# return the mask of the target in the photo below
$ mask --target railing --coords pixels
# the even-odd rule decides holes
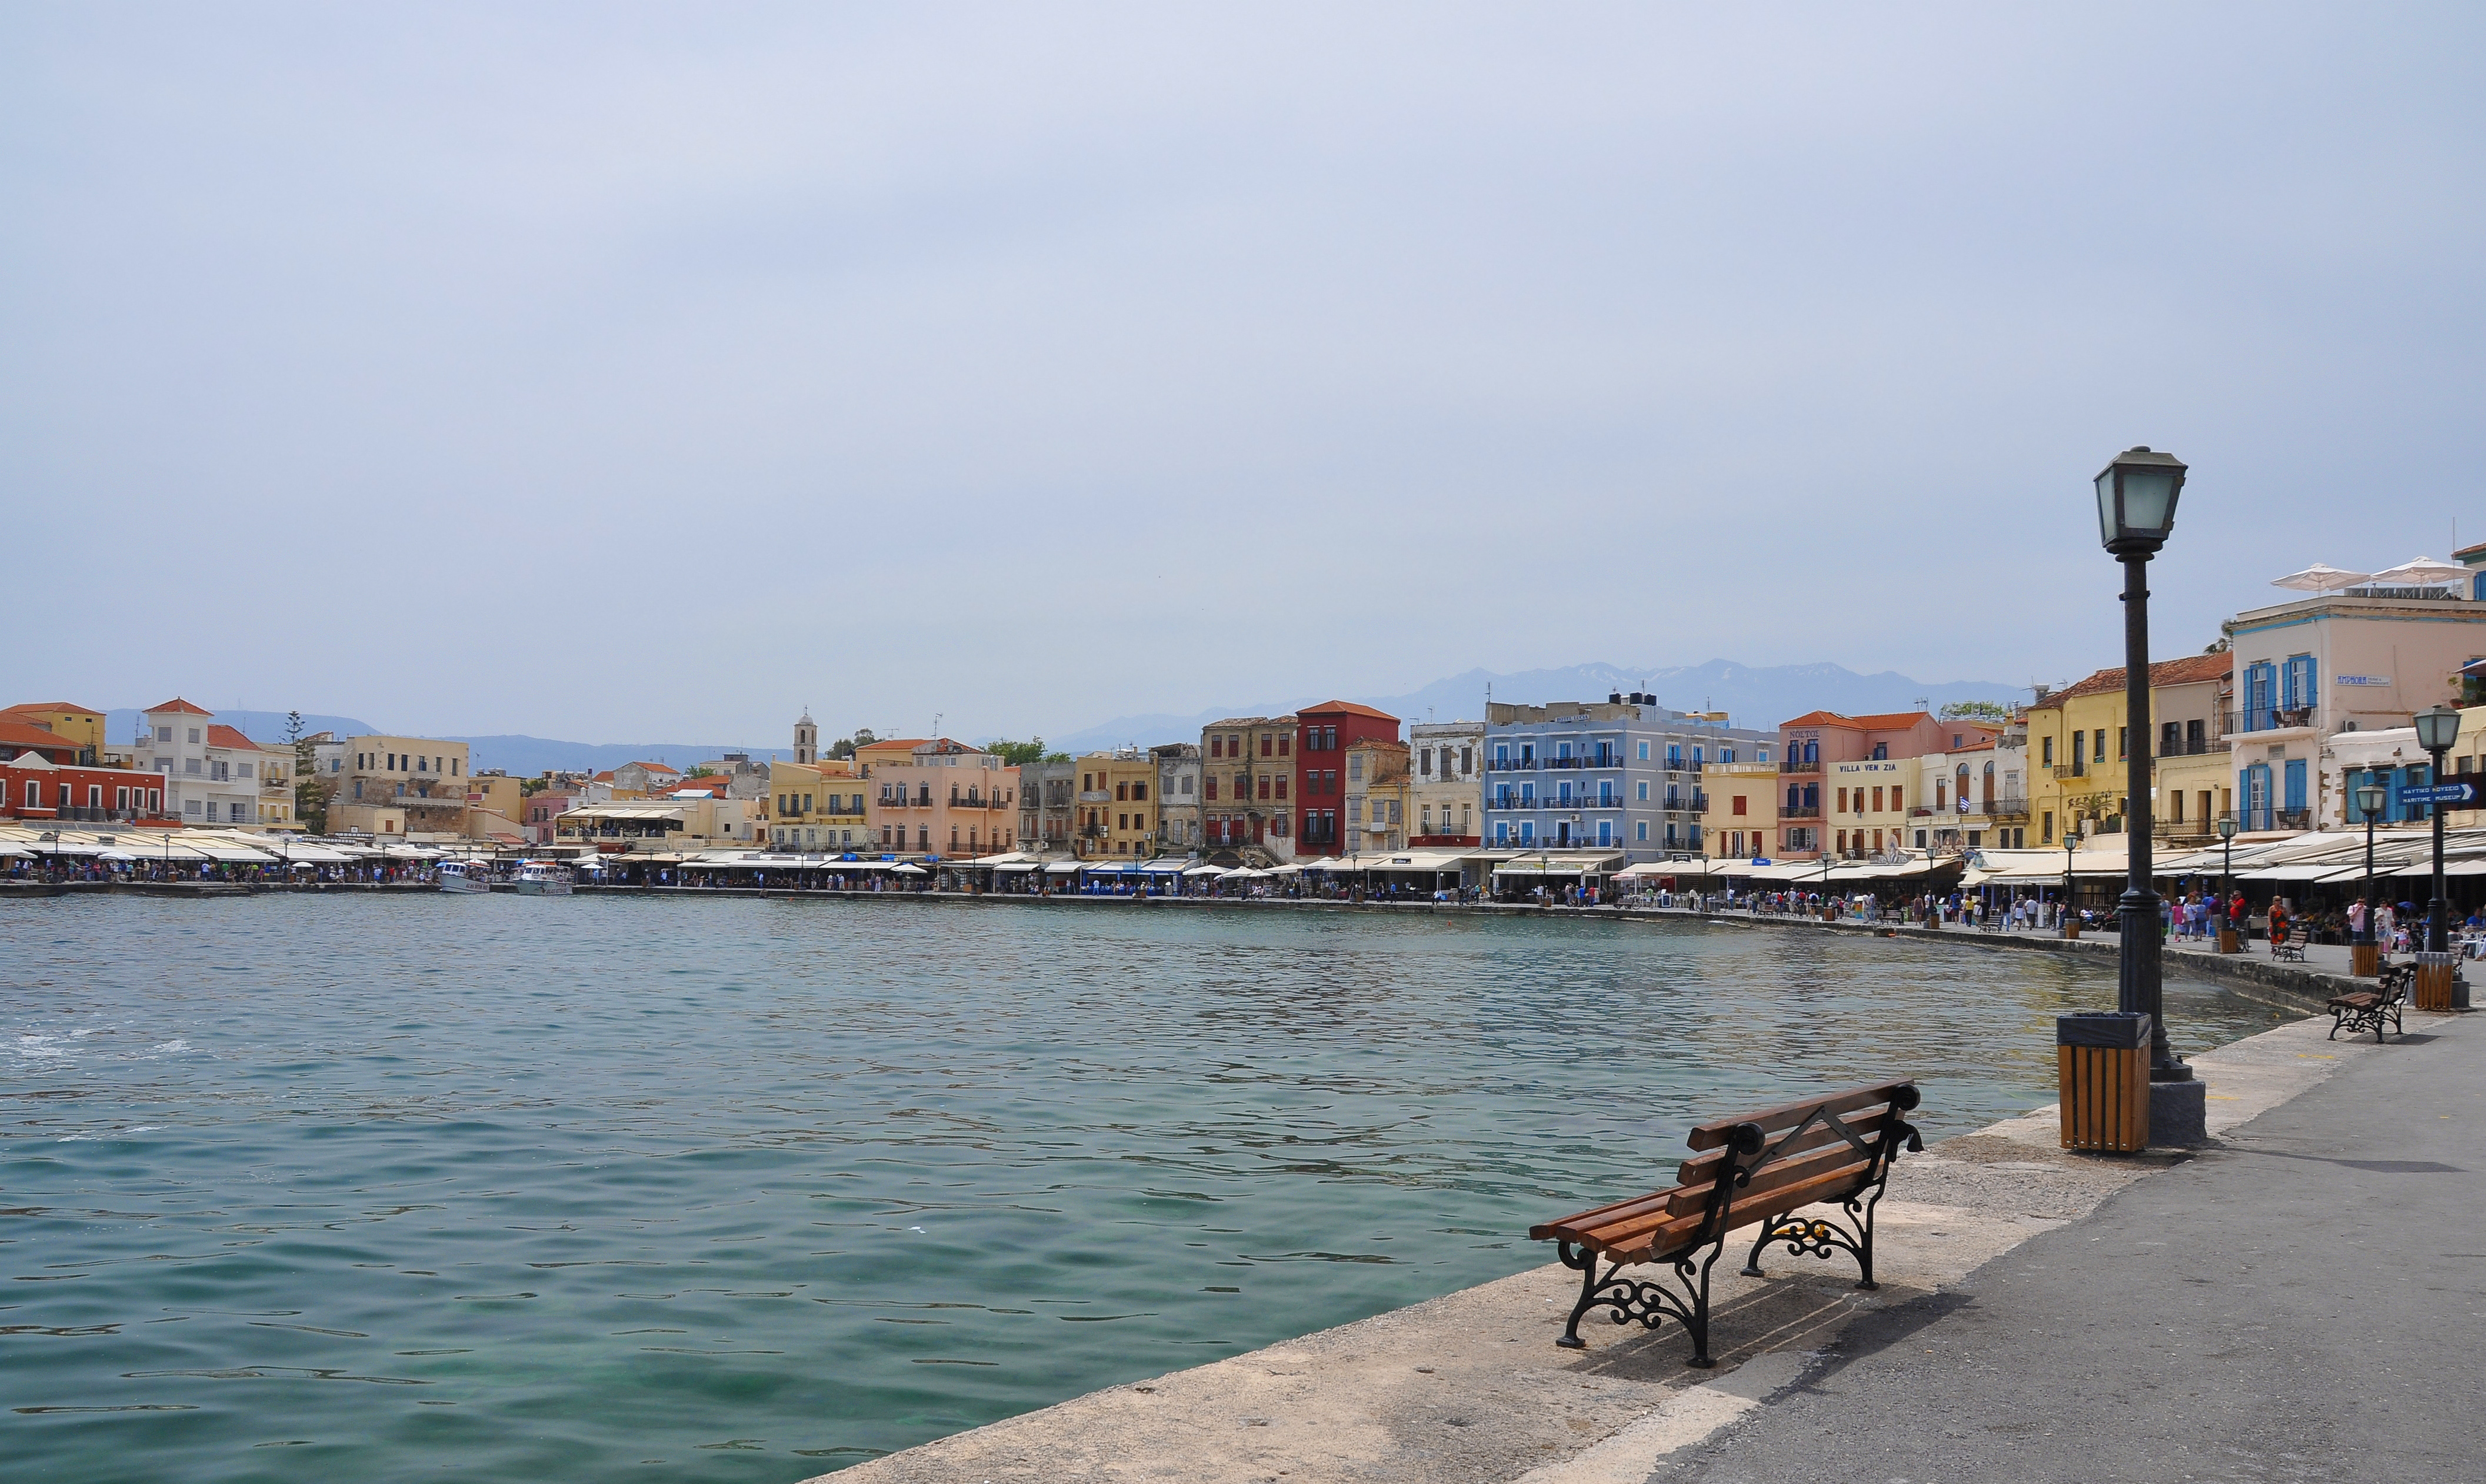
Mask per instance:
[[[89,806],[62,806],[48,811],[48,817],[60,822],[128,822],[147,816],[144,811]]]
[[[1780,770],[1782,774],[1798,775],[1816,775],[1822,772],[1822,764],[1817,760],[1801,760],[1789,759],[1782,762]]]
[[[2003,819],[2025,819],[2030,811],[2026,797],[2004,797],[1986,801],[1982,807],[1982,811],[1988,818]]]
[[[2274,811],[2275,816],[2280,829],[2307,830],[2311,828],[2311,811],[2307,809]]]
[[[1821,808],[1817,806],[1782,807],[1779,811],[1779,817],[1783,820],[1819,819],[1823,817]]]
[[[2181,739],[2174,747],[2161,746],[2158,756],[2200,756],[2230,751],[2231,744],[2228,738],[2188,738]]]
[[[990,810],[1004,808],[998,801],[988,803],[980,795],[971,793],[963,797],[953,794],[949,800],[949,807],[954,809],[977,810]]]
[[[2314,707],[2307,705],[2292,707],[2259,707],[2223,714],[2222,731],[2229,735],[2312,726]]]

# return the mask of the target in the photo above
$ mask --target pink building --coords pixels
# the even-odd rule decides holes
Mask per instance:
[[[1854,717],[1817,710],[1782,724],[1780,728],[1782,795],[1779,815],[1779,857],[1786,859],[1818,859],[1823,852],[1824,781],[1827,768],[1836,763],[1906,759],[1953,751],[2001,735],[1998,724],[1961,719],[1943,721],[1922,710]]]

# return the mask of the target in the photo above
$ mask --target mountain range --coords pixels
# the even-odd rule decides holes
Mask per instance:
[[[1726,710],[1733,725],[1769,728],[1814,708],[1862,715],[1971,701],[2008,702],[2027,700],[2027,689],[1994,682],[1921,682],[1891,671],[1866,675],[1828,663],[1765,667],[1714,659],[1701,665],[1634,668],[1599,663],[1505,673],[1475,670],[1398,695],[1347,697],[1410,721],[1483,719],[1486,700],[1528,703],[1601,700],[1615,692],[1645,691],[1676,710]],[[634,760],[658,760],[684,767],[735,751],[762,759],[787,751],[784,738],[775,744],[592,743],[503,734],[444,737],[470,746],[473,767],[528,776],[549,769],[597,771]],[[1223,706],[1184,715],[1153,713],[1128,715],[1045,741],[1050,749],[1076,755],[1128,745],[1196,740],[1205,725],[1232,715],[1278,715],[1334,698],[1306,695]],[[266,745],[282,742],[289,722],[285,713],[244,710],[217,713],[216,719]],[[383,729],[356,718],[305,712],[302,729],[346,735],[378,733]],[[138,710],[115,709],[107,713],[108,738],[132,739],[142,725]]]

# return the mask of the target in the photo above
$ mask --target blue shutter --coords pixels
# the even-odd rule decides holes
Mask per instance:
[[[2285,762],[2283,781],[2283,809],[2292,811],[2299,811],[2306,809],[2306,763],[2305,759],[2290,759]]]
[[[2309,707],[2318,703],[2314,657],[2308,654],[2290,657],[2287,661],[2285,683],[2286,699],[2283,704],[2289,708]]]

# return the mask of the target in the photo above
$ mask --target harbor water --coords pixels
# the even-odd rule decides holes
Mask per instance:
[[[1957,1133],[2053,1100],[2055,1014],[2113,1003],[2113,963],[1828,934],[1703,925],[1171,906],[425,895],[66,898],[0,903],[0,1457],[25,1480],[794,1480],[1104,1386],[1199,1363],[1549,1261],[1529,1223],[1666,1181],[1690,1122],[1822,1088],[1909,1072],[1922,1080],[1927,1135]],[[2178,1049],[2205,1048],[2273,1025],[2278,1011],[2180,978],[2167,1000]]]

